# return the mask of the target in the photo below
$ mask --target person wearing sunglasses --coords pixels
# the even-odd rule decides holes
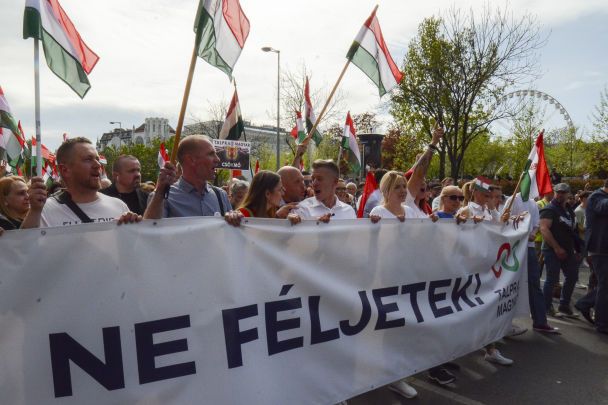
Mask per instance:
[[[462,191],[459,187],[450,185],[443,188],[439,196],[439,210],[435,213],[440,218],[455,218],[458,211],[461,207],[464,200],[464,195]]]

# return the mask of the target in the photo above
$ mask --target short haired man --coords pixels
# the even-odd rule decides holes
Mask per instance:
[[[232,209],[227,193],[223,190],[210,184],[215,179],[215,168],[220,161],[209,138],[202,135],[192,135],[181,139],[177,151],[177,158],[182,170],[182,176],[175,182],[176,173],[173,165],[167,163],[160,173],[158,178],[156,191],[151,195],[149,204],[144,214],[144,219],[156,219],[172,217],[205,216],[223,216]],[[169,194],[166,200],[164,194],[167,187],[170,187]]]
[[[44,181],[39,177],[34,177],[31,182],[30,193],[30,210],[22,224],[21,229],[42,227],[65,226],[88,222],[106,222],[118,219],[118,223],[137,222],[141,220],[141,216],[129,211],[128,207],[123,201],[100,193],[101,166],[98,153],[90,141],[86,138],[79,137],[67,139],[59,148],[56,155],[58,169],[65,186],[65,190],[47,199]]]
[[[356,214],[354,210],[351,206],[340,201],[336,195],[336,188],[338,183],[339,173],[338,166],[331,160],[316,160],[312,166],[312,187],[314,192],[314,196],[306,199],[300,203],[296,212],[302,219],[312,219],[327,222],[331,219],[356,219]]]
[[[592,266],[597,278],[597,287],[595,291],[595,321],[596,330],[601,333],[608,334],[608,179],[606,179],[602,188],[595,191],[588,197],[585,213],[585,241],[588,254],[591,259]],[[582,310],[579,307],[581,300],[577,304],[577,309]],[[588,312],[590,308],[582,308]]]
[[[298,203],[306,198],[306,186],[304,177],[302,172],[295,167],[291,166],[284,166],[279,169],[277,173],[281,178],[281,182],[284,188],[284,193],[283,197],[284,203]]]
[[[560,183],[554,186],[555,198],[540,211],[540,230],[544,240],[542,249],[547,269],[547,274],[543,289],[547,310],[550,315],[555,315],[552,304],[553,290],[555,286],[559,281],[560,267],[565,277],[558,309],[559,313],[569,316],[574,316],[569,304],[578,276],[578,262],[575,252],[580,250],[578,235],[575,230],[575,218],[566,207],[566,202],[571,191],[569,186],[565,183]]]
[[[357,193],[357,186],[354,182],[350,182],[346,184],[346,188],[348,193],[355,198]]]
[[[140,185],[141,179],[141,165],[138,159],[131,155],[120,155],[114,162],[112,168],[113,183],[108,187],[100,190],[100,192],[107,195],[121,200],[126,203],[130,210],[142,216],[147,206],[148,193],[142,190]]]

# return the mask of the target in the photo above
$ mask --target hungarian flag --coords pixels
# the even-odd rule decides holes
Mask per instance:
[[[374,11],[366,21],[356,37],[347,54],[347,58],[358,67],[378,86],[379,92],[381,97],[399,84],[403,77],[403,73],[398,68],[389,52],[383,37],[381,29]]]
[[[343,153],[348,155],[346,157],[352,172],[356,172],[360,171],[361,167],[360,153],[355,135],[355,131],[354,124],[349,112],[347,114],[341,145]]]
[[[293,129],[292,129],[290,134],[295,140],[298,145],[302,143],[306,138],[307,134],[305,130],[303,122],[302,115],[300,111],[296,111],[296,124]]]
[[[0,127],[6,128],[15,133],[19,133],[18,124],[16,120],[13,116],[3,91],[0,86]]]
[[[159,168],[163,168],[166,162],[169,162],[170,160],[169,156],[165,147],[165,146],[164,142],[160,144],[157,160]]]
[[[316,122],[316,117],[314,113],[310,96],[309,82],[308,77],[306,77],[305,88],[304,92],[305,98],[305,107],[306,129],[308,134],[311,130]],[[315,131],[311,136],[314,141],[316,146],[318,146],[322,139],[321,135],[316,128]]]
[[[1,87],[0,88],[0,146],[3,150],[4,160],[8,161],[9,165],[16,168],[23,160],[25,144],[25,140],[22,136],[20,129],[20,123],[16,121],[12,114],[5,96]]]
[[[365,206],[368,199],[372,194],[376,190],[379,188],[374,175],[373,171],[368,171],[366,177],[364,189],[362,194],[357,213],[357,218],[363,218]]]
[[[227,113],[226,118],[223,124],[219,135],[219,139],[238,140],[244,132],[244,124],[242,119],[238,97],[236,88]]]
[[[42,43],[47,64],[51,70],[56,75],[75,91],[82,99],[91,87],[87,76],[91,73],[99,58],[86,44],[57,0],[26,0],[23,28],[23,38],[38,38]]]
[[[249,34],[250,24],[240,5],[239,0],[200,0],[195,21],[194,30],[196,34],[196,44],[198,56],[230,76]]]
[[[255,167],[254,174],[257,174],[259,172],[260,168],[259,159],[257,159],[256,162]]]
[[[107,160],[105,156],[100,154],[99,157],[99,163],[103,165],[107,165]]]
[[[520,188],[522,200],[527,201],[534,198],[543,196],[553,190],[552,187],[544,153],[543,131],[538,136],[529,156],[525,166]]]

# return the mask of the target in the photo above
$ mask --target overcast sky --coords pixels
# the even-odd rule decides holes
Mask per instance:
[[[89,78],[93,87],[83,100],[52,74],[44,63],[41,67],[42,132],[44,142],[53,149],[59,144],[63,133],[86,136],[94,140],[113,128],[108,121],[121,121],[123,127],[139,126],[148,117],[166,117],[175,127],[194,39],[192,28],[198,0],[61,0],[62,5],[87,43],[101,58]],[[312,74],[311,85],[313,89],[332,86],[344,64],[348,47],[376,2],[357,0],[311,0],[304,2],[280,0],[241,0],[241,4],[251,23],[251,31],[235,70],[243,117],[259,124],[273,124],[272,113],[276,107],[276,55],[262,52],[261,47],[270,46],[281,50],[282,69],[297,70],[304,62]],[[537,15],[550,40],[540,53],[543,77],[532,86],[551,95],[565,106],[577,126],[590,128],[590,117],[601,90],[608,82],[608,24],[608,0],[511,0],[510,7],[517,14],[528,12]],[[27,135],[34,133],[33,40],[22,40],[23,0],[0,0],[0,82],[15,116],[21,120]],[[401,66],[407,45],[415,35],[418,24],[426,17],[440,14],[453,4],[448,1],[380,0],[377,14],[386,40],[396,62]],[[209,104],[229,100],[233,91],[226,75],[199,59],[196,69],[187,115],[206,118]],[[340,87],[345,95],[345,108],[357,113],[376,111],[387,96],[380,101],[377,89],[363,73],[351,65]],[[487,2],[481,0],[458,0],[458,6],[478,10]]]

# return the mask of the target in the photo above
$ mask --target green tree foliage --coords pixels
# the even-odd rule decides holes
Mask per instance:
[[[133,144],[127,145],[123,145],[119,148],[111,147],[107,147],[100,153],[106,157],[108,163],[105,169],[108,177],[112,179],[112,166],[117,157],[121,155],[130,155],[134,156],[140,161],[141,167],[142,182],[149,181],[156,181],[159,169],[157,161],[161,140],[158,138],[152,140],[150,146]],[[165,141],[165,146],[170,156],[173,145],[174,136]]]
[[[486,133],[488,125],[498,119],[505,117],[508,113],[498,101],[507,88],[517,83],[529,80],[537,71],[536,52],[544,43],[539,34],[540,27],[534,18],[528,15],[516,19],[506,10],[491,11],[487,6],[481,14],[465,13],[453,7],[443,18],[432,17],[426,19],[420,24],[417,37],[410,43],[403,65],[405,77],[391,99],[391,112],[397,124],[429,138],[436,120],[444,124],[446,134],[441,144],[440,173],[442,177],[448,162],[452,177],[457,177],[467,150],[476,138]]]

